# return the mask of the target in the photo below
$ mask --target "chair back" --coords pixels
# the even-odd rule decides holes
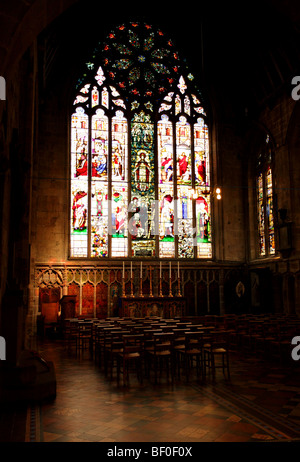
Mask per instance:
[[[204,334],[201,332],[197,331],[191,332],[191,331],[185,333],[185,351],[187,352],[193,350],[197,350],[201,351],[203,347],[204,339]]]
[[[171,352],[173,349],[174,333],[172,332],[164,332],[160,333],[156,333],[153,335],[154,343],[154,354],[159,352],[162,353],[163,351],[167,353],[168,352],[172,353]]]
[[[229,338],[228,332],[224,331],[214,331],[211,335],[210,341],[212,348],[225,348],[225,350],[228,346]]]
[[[126,334],[124,335],[123,336],[123,354],[127,355],[125,354],[138,353],[140,356],[143,352],[144,346],[144,335],[142,334]]]

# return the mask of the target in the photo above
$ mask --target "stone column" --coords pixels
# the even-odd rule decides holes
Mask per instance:
[[[24,345],[25,349],[36,349],[37,325],[37,317],[39,305],[39,288],[34,286],[33,284],[29,284],[28,289],[28,310],[27,315],[25,321],[25,334]]]
[[[19,289],[11,289],[6,291],[3,300],[1,316],[1,336],[4,337],[6,344],[6,364],[17,365],[21,353],[24,347],[24,331],[23,320],[24,314],[23,291]]]

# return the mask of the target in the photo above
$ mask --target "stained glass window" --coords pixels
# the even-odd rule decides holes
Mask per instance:
[[[275,239],[274,222],[273,199],[273,187],[272,164],[272,150],[269,136],[267,136],[265,142],[258,155],[257,162],[256,192],[257,215],[258,229],[258,250],[259,256],[263,257],[275,254]]]
[[[109,33],[104,44],[99,43],[93,53],[83,77],[78,81],[73,103],[73,113],[71,119],[71,199],[70,256],[74,258],[139,257],[182,258],[212,258],[210,165],[209,138],[207,116],[203,106],[201,94],[193,82],[194,77],[180,59],[173,43],[164,33],[148,24],[133,23],[121,24]]]
[[[135,113],[132,119],[131,126],[131,211],[133,215],[131,222],[132,256],[155,256],[155,241],[153,225],[154,215],[153,217],[152,209],[155,202],[155,176],[154,153],[154,124],[151,119],[150,115],[143,112]]]

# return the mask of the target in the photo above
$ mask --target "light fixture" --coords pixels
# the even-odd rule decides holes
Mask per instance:
[[[215,186],[215,195],[217,200],[221,200],[222,196],[221,193],[221,188],[217,186],[216,188]]]

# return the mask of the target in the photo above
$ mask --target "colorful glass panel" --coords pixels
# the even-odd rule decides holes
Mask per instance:
[[[91,257],[108,257],[108,186],[106,182],[97,180],[99,181],[92,181],[91,188]]]
[[[155,239],[153,233],[153,206],[155,199],[154,153],[154,125],[150,117],[142,111],[138,114],[134,114],[131,125],[131,211],[133,215],[131,221],[132,256],[155,256]]]
[[[180,117],[180,121],[176,125],[176,144],[177,166],[177,183],[180,184],[190,185],[192,181],[191,151],[191,128],[185,117]]]
[[[159,209],[159,256],[163,258],[175,258],[175,246],[174,213],[174,186],[173,163],[173,124],[169,120],[168,116],[162,115],[161,119],[158,123],[157,134],[158,157]]]
[[[274,216],[273,207],[273,187],[272,162],[272,150],[270,136],[267,135],[264,143],[258,153],[256,160],[256,166],[258,173],[256,180],[256,192],[257,218],[258,224],[259,256],[271,256],[276,253],[275,242]]]
[[[108,178],[107,174],[108,170],[108,153],[109,149],[108,144],[108,119],[105,115],[103,110],[99,109],[95,112],[97,113],[92,118],[92,178],[101,178],[101,180],[106,181]]]
[[[181,99],[179,95],[176,95],[175,102],[175,115],[179,114],[180,113],[182,109],[180,108],[182,108]]]
[[[263,175],[262,173],[258,176],[257,181],[257,198],[258,224],[259,246],[259,253],[262,257],[266,254],[265,241],[265,225],[264,202],[264,196],[263,179]]]
[[[71,121],[71,247],[70,253],[72,257],[87,257],[88,230],[88,173],[89,129],[89,120],[82,107],[78,107],[72,116]]]
[[[275,253],[275,236],[274,227],[273,204],[273,192],[272,171],[270,166],[268,166],[266,174],[266,215],[268,231],[268,238],[269,254],[271,255]]]
[[[89,139],[89,123],[88,116],[84,112],[83,108],[78,107],[75,114],[72,115],[71,128],[71,175],[72,179],[82,176],[87,176],[88,172],[88,161]]]
[[[165,258],[175,258],[175,240],[174,217],[174,206],[173,187],[160,187],[159,192],[159,253],[160,257]]]
[[[111,246],[111,257],[128,257],[128,169],[128,123],[122,111],[117,111],[115,116],[112,119],[112,170],[111,175],[113,183],[112,188],[111,215],[112,219]]]
[[[188,96],[186,95],[184,99],[184,112],[189,115],[190,115],[191,111],[190,104],[190,100]]]
[[[190,92],[193,77],[190,73],[185,77],[180,74],[180,60],[172,42],[165,37],[162,31],[155,30],[148,24],[132,23],[127,27],[124,23],[110,33],[102,50],[102,55],[98,61],[94,52],[93,59],[86,64],[90,76],[79,80],[77,86],[79,90],[73,104],[77,108],[72,117],[71,142],[71,257],[99,258],[108,257],[155,257],[157,248],[160,258],[211,258],[210,168],[208,130],[205,113],[199,98]],[[161,119],[154,125],[158,113]]]
[[[158,150],[158,165],[159,185],[166,183],[172,183],[174,175],[173,174],[173,124],[169,120],[167,116],[163,115],[161,119],[158,123],[158,129],[157,134],[158,138],[157,142]]]
[[[194,126],[194,142],[195,164],[195,185],[209,185],[210,172],[209,171],[210,166],[209,163],[209,147],[208,132],[207,127],[203,119],[199,118],[197,122]]]
[[[193,197],[192,188],[185,186],[178,186],[177,191],[177,197],[178,195],[177,204],[178,240],[178,258],[194,258],[194,239],[193,216],[193,207],[192,209],[193,200],[192,202]]]
[[[92,103],[92,107],[94,107],[98,105],[99,105],[99,92],[97,88],[98,87],[93,87],[92,93],[91,95]]]
[[[205,189],[201,188],[197,188],[196,197],[196,218],[197,240],[197,256],[200,258],[212,258],[211,220],[210,196]]]
[[[117,111],[116,115],[112,119],[112,181],[123,181],[127,182],[128,176],[127,172],[128,170],[128,127],[127,120],[124,116],[123,112]]]
[[[177,76],[179,68],[179,58],[172,42],[166,39],[163,32],[155,30],[147,24],[137,23],[127,25],[123,25],[118,27],[109,35],[108,40],[103,48],[103,64],[115,81],[118,87],[127,91],[129,96],[133,86],[138,86],[133,89],[133,94],[145,95],[149,90],[159,92],[168,87],[170,82]]]
[[[87,257],[88,230],[88,182],[83,180],[73,180],[71,184],[71,253],[71,257]]]
[[[128,216],[127,212],[128,208],[128,190],[127,185],[122,186],[119,182],[112,185],[111,218],[112,216],[111,231],[111,257],[128,257]]]
[[[103,106],[108,109],[109,107],[109,94],[107,88],[104,88],[102,91],[101,96],[101,100],[102,106]]]

